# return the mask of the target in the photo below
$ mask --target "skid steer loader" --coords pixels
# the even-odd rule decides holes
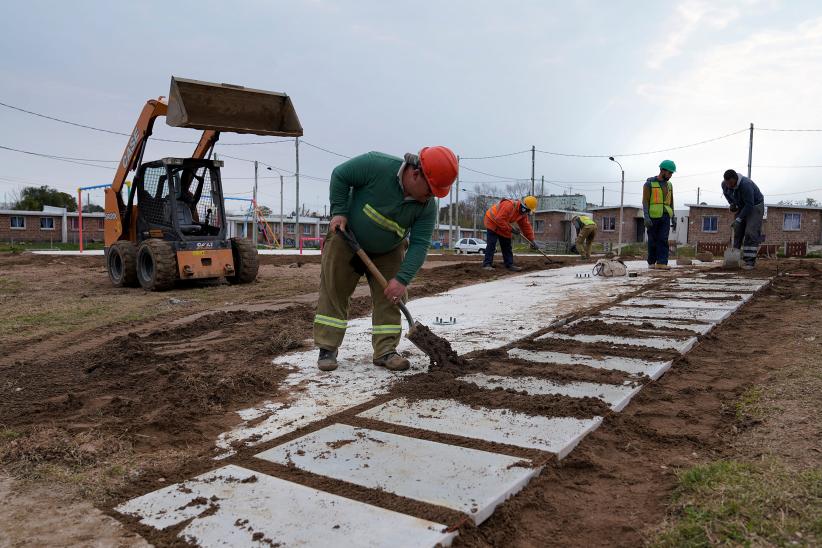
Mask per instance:
[[[304,134],[290,98],[285,94],[172,77],[169,98],[162,97],[147,102],[130,137],[110,188],[106,188],[104,229],[106,265],[111,282],[117,287],[140,286],[148,290],[163,290],[171,288],[177,280],[203,279],[224,277],[230,283],[250,283],[256,278],[258,267],[257,250],[247,239],[228,238],[220,173],[223,162],[209,159],[221,132],[249,133],[257,135],[298,137]],[[143,163],[143,155],[156,118],[164,115],[169,126],[204,130],[192,156],[188,158],[167,158]],[[121,193],[128,174],[135,171],[133,181],[125,199]]]

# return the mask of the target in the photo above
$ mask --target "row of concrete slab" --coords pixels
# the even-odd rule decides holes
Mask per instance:
[[[508,409],[476,407],[452,399],[394,399],[364,410],[356,417],[369,420],[369,425],[402,426],[413,432],[432,432],[502,444],[499,451],[480,450],[384,431],[377,427],[365,428],[339,422],[259,452],[255,458],[359,486],[458,511],[478,525],[488,518],[499,504],[525,486],[540,470],[540,464],[505,452],[505,446],[537,450],[561,459],[608,417],[587,418],[535,416]],[[185,524],[178,535],[202,546],[296,545],[309,546],[429,546],[449,544],[457,533],[450,523],[436,523],[326,492],[229,463],[213,471],[127,501],[116,508],[118,512],[139,518],[142,523],[158,529]],[[732,314],[769,280],[698,275],[694,277],[678,277],[568,325],[596,320],[636,327],[636,338],[604,334],[574,334],[572,329],[559,329],[531,338],[527,349],[514,344],[507,351],[509,357],[535,364],[560,364],[615,371],[625,375],[623,383],[565,382],[545,376],[510,376],[473,372],[456,379],[488,390],[507,389],[530,395],[548,394],[603,400],[614,413],[623,409],[649,379],[658,379],[673,362],[624,357],[625,351],[606,356],[532,349],[541,341],[571,341],[575,343],[635,347],[683,354],[693,347],[697,339]],[[335,409],[310,415],[315,420],[334,415]],[[284,429],[277,427],[267,441],[275,442]],[[247,411],[247,417],[260,417],[261,409]],[[596,279],[578,279],[577,284],[599,283]],[[277,403],[267,409],[279,417]],[[540,278],[521,276],[531,283]],[[348,408],[363,402],[350,400]]]

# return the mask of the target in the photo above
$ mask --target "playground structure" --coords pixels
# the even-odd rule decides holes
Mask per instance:
[[[82,191],[87,191],[91,190],[111,187],[111,183],[106,184],[92,185],[78,188],[77,191],[78,215],[78,230],[79,250],[82,254],[84,250],[83,225],[83,212]],[[130,183],[128,180],[125,185],[130,189]]]

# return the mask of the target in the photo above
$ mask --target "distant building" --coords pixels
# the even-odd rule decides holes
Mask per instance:
[[[584,211],[588,210],[587,197],[583,194],[571,194],[567,195],[546,195],[538,196],[538,210],[544,211],[551,210]]]
[[[763,243],[777,245],[802,242],[812,245],[822,244],[822,207],[797,206],[773,204],[766,204],[762,230],[765,239]],[[727,205],[705,205],[687,204],[690,209],[688,225],[688,242],[693,244],[718,242],[725,243],[730,241],[731,235],[730,227],[735,217],[735,213],[730,212]]]
[[[68,212],[63,208],[57,208],[46,206],[43,211],[12,210],[10,209],[0,210],[0,241],[8,242],[33,243],[79,243],[79,230],[80,224],[78,212]],[[94,213],[83,212],[82,216],[83,226],[83,242],[103,242],[104,232],[104,213],[100,212]]]

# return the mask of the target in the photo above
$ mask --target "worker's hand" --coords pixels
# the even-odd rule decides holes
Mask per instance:
[[[651,219],[649,217],[645,217],[644,220],[644,226],[648,229],[652,228],[653,224]]]
[[[538,250],[539,248],[539,246],[535,243],[537,242],[531,241],[530,244],[530,248],[533,250]]]
[[[345,232],[347,228],[347,217],[340,215],[332,217],[329,226],[329,231],[333,233],[338,228],[343,232]]]
[[[384,291],[385,297],[391,302],[396,304],[400,302],[404,296],[406,291],[406,286],[400,282],[395,278],[394,278],[389,281],[387,286]]]
[[[739,209],[737,204],[732,204],[729,206],[729,210],[732,212],[737,212],[738,210]]]
[[[735,232],[741,224],[741,220],[737,218],[738,219],[735,219],[731,225],[731,229]]]

